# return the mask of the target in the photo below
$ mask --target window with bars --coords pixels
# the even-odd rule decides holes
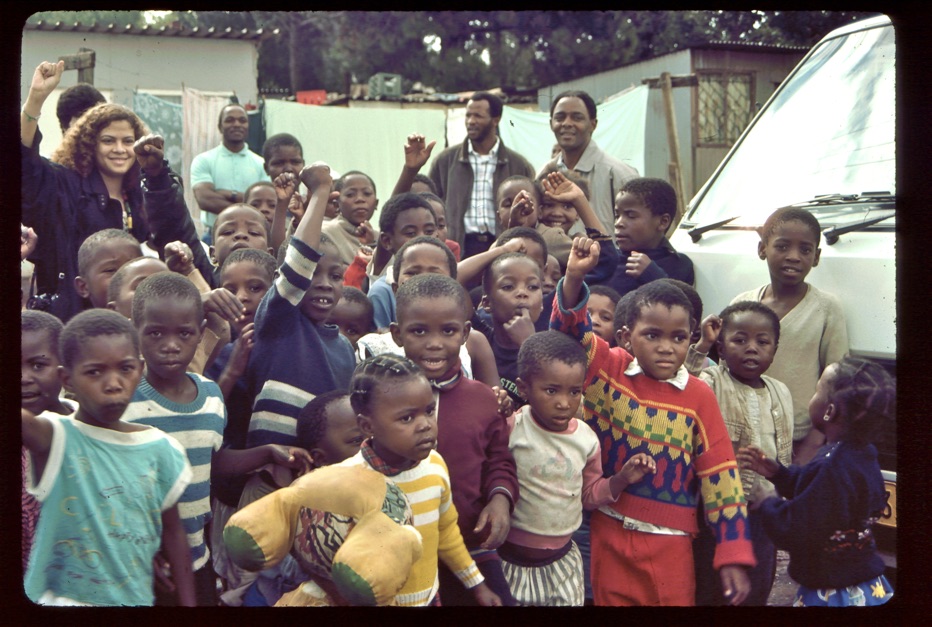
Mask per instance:
[[[753,86],[751,73],[709,72],[698,75],[698,145],[732,145],[750,121],[752,114]]]

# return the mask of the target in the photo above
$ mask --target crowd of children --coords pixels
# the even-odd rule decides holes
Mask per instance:
[[[765,605],[774,580],[777,548],[789,551],[798,605],[879,604],[893,597],[870,532],[885,502],[873,434],[893,428],[895,383],[881,367],[848,356],[844,316],[837,299],[804,280],[819,260],[820,227],[809,211],[777,210],[761,229],[758,256],[768,264],[771,282],[736,296],[729,308],[703,316],[690,258],[675,251],[665,236],[677,212],[673,187],[659,179],[635,178],[616,193],[614,225],[603,225],[590,205],[585,178],[554,169],[531,178],[511,176],[495,190],[501,234],[489,250],[462,259],[458,243],[446,239],[445,203],[419,173],[434,145],[410,135],[400,180],[371,225],[379,200],[371,177],[356,170],[335,179],[325,164],[305,166],[302,146],[290,135],[270,137],[263,152],[271,182],[258,182],[215,219],[207,272],[188,241],[167,242],[153,259],[128,229],[106,228],[88,236],[77,250],[74,290],[86,309],[66,321],[34,309],[22,311],[23,564],[26,595],[42,605],[271,605],[304,580],[321,577],[288,560],[263,573],[246,572],[229,560],[222,529],[234,511],[329,463],[371,468],[391,479],[408,497],[424,550],[394,601],[401,606]]]

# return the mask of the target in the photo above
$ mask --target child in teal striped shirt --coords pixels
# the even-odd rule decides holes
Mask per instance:
[[[133,300],[132,318],[140,336],[141,351],[145,362],[145,373],[124,416],[124,420],[154,426],[172,435],[184,447],[193,471],[192,481],[183,493],[178,506],[190,547],[198,605],[216,605],[216,577],[210,562],[210,553],[205,540],[204,529],[210,518],[210,475],[242,475],[269,463],[308,470],[312,465],[311,457],[303,448],[267,445],[244,450],[221,449],[226,413],[222,394],[216,383],[187,370],[204,328],[204,312],[200,294],[194,284],[178,273],[160,272],[146,278],[137,287]],[[171,604],[169,600],[156,584],[156,605]]]

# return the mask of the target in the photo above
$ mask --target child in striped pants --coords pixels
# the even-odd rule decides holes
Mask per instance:
[[[644,453],[633,455],[615,475],[603,477],[600,445],[592,429],[575,417],[581,399],[586,369],[586,352],[578,342],[557,330],[534,334],[523,343],[518,356],[518,390],[528,402],[508,421],[511,428],[509,445],[516,462],[521,497],[516,503],[507,540],[499,549],[504,574],[513,595],[521,606],[582,606],[584,602],[584,581],[581,555],[571,536],[581,523],[583,507],[590,509],[614,502],[628,485],[635,483],[656,469],[654,458]]]

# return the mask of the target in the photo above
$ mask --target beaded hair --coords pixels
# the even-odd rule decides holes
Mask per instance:
[[[844,438],[862,446],[882,438],[890,442],[895,435],[896,397],[896,383],[892,376],[879,364],[865,359],[847,356],[837,363],[834,376],[829,381],[828,400],[836,406],[836,411],[847,428]]]
[[[411,360],[403,356],[388,353],[384,353],[367,358],[357,366],[350,382],[349,388],[350,400],[353,411],[358,414],[364,414],[368,413],[376,391],[381,384],[390,380],[395,381],[420,376],[424,376],[420,368]]]

